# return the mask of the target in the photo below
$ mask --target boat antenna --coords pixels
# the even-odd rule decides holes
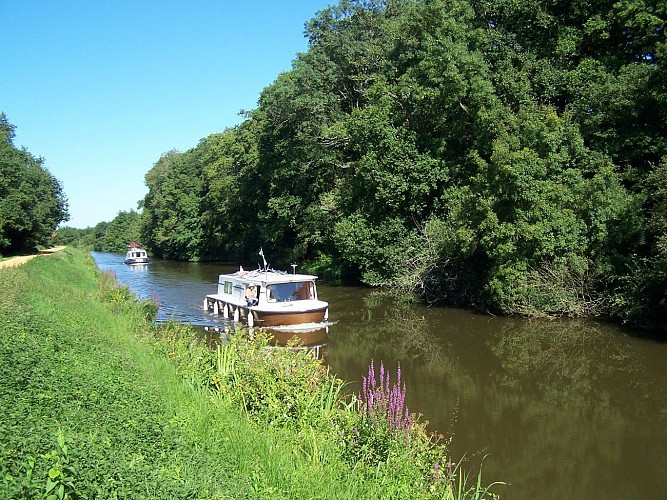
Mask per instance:
[[[297,266],[297,264],[293,264],[295,263],[291,264],[291,266],[293,269],[293,274],[295,274],[295,270]]]
[[[262,258],[263,263],[263,267],[264,271],[266,271],[268,266],[264,256],[263,250],[264,249],[260,248],[259,254]]]

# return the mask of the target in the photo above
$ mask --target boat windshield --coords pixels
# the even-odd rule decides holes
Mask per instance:
[[[268,300],[272,302],[274,301],[279,302],[294,301],[314,299],[315,297],[315,287],[313,282],[310,281],[306,282],[298,282],[275,284],[266,286],[267,292]]]

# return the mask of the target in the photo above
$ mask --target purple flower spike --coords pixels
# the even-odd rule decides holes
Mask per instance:
[[[396,383],[391,384],[390,375],[381,361],[379,381],[376,379],[374,361],[371,360],[368,373],[368,378],[363,377],[362,390],[360,397],[362,415],[369,417],[373,423],[378,423],[383,420],[387,422],[390,430],[394,432],[404,432],[407,439],[412,427],[412,422],[405,404],[406,385],[402,381],[401,365],[398,363]]]
[[[373,360],[372,359],[369,368],[369,375],[368,377],[371,384],[371,389],[375,390],[376,385],[375,376],[375,372]]]

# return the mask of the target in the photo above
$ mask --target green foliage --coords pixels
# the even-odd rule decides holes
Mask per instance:
[[[667,154],[667,77],[664,66],[667,13],[661,2],[628,2],[441,0],[342,1],[321,11],[307,24],[308,50],[296,56],[292,67],[262,91],[258,105],[238,127],[207,137],[189,152],[164,154],[145,177],[149,191],[143,203],[143,239],[158,256],[180,259],[234,260],[254,265],[257,248],[268,250],[275,266],[312,262],[372,285],[391,285],[435,303],[471,306],[510,314],[545,315],[605,315],[641,324],[640,317],[660,317],[664,246],[653,202],[662,182],[654,171]]]
[[[397,428],[388,403],[381,414],[375,406],[373,411],[363,411],[361,401],[354,395],[345,398],[343,393],[344,383],[324,369],[320,361],[295,343],[285,348],[270,347],[270,335],[260,330],[252,332],[237,330],[225,333],[220,342],[212,349],[194,338],[192,329],[187,325],[168,323],[155,329],[155,349],[174,363],[181,378],[194,388],[230,404],[263,428],[286,429],[298,436],[297,443],[302,454],[313,464],[337,464],[345,470],[344,474],[359,474],[367,481],[381,483],[383,495],[411,498],[477,498],[495,498],[489,491],[490,486],[482,486],[480,477],[477,484],[472,484],[459,466],[451,470],[446,469],[448,453],[441,436],[427,436],[426,423],[420,422],[417,416],[406,417],[407,426]]]
[[[142,352],[136,345],[128,343],[130,332],[141,332],[146,324],[141,308],[129,305],[112,311],[98,301],[94,263],[84,260],[85,253],[67,250],[41,262],[37,259],[21,267],[0,272],[3,299],[0,303],[0,396],[3,402],[3,411],[0,417],[0,495],[4,498],[32,498],[52,496],[56,498],[134,497],[175,498],[191,494],[187,483],[166,477],[163,469],[177,466],[184,468],[192,458],[179,459],[178,434],[165,409],[165,404],[156,388],[160,387],[151,371],[141,366]]]
[[[361,463],[372,466],[387,462],[389,458],[390,446],[394,438],[389,430],[387,422],[383,421],[374,423],[359,416],[354,415],[348,417],[343,421],[344,425],[342,425],[343,459],[351,465]]]
[[[17,149],[13,144],[14,126],[9,123],[4,113],[0,113],[0,253],[7,254],[33,250],[36,246],[46,244],[53,232],[61,222],[68,220],[67,201],[60,182],[47,171],[43,164],[43,159],[34,157],[25,149]]]
[[[311,415],[313,399],[327,372],[320,363],[304,350],[294,352],[284,349],[267,349],[269,336],[259,333],[254,336],[254,342],[243,341],[242,337],[233,337],[224,349],[235,350],[237,357],[233,367],[220,382],[226,394],[232,396],[233,402],[243,409],[248,416],[265,424],[300,429],[321,426],[315,414]]]
[[[16,472],[12,472],[13,466],[11,456],[3,444],[0,449],[0,491],[4,491],[9,498],[27,498],[39,491],[42,485],[39,480],[34,474],[36,460],[31,456],[27,456],[22,463],[15,467]]]
[[[52,237],[51,242],[54,245],[73,246],[77,248],[84,248],[90,250],[101,250],[108,228],[110,223],[104,221],[97,224],[93,227],[89,227],[82,229],[73,228],[66,226],[58,229]]]
[[[141,220],[140,215],[134,211],[125,212],[121,210],[112,221],[107,226],[102,239],[94,249],[106,252],[125,252],[129,244],[133,242],[140,242]]]
[[[302,270],[307,273],[313,274],[318,276],[330,283],[336,283],[340,284],[349,280],[350,273],[344,265],[338,260],[334,260],[330,255],[321,253],[316,256],[314,260],[306,264]]]
[[[124,253],[130,243],[136,243],[141,242],[142,218],[140,214],[132,210],[128,212],[120,211],[111,222],[100,222],[96,226],[83,229],[64,227],[59,229],[50,241],[55,245],[71,245],[82,248],[98,251]]]
[[[143,240],[157,257],[186,260],[198,260],[202,244],[201,231],[201,213],[200,206],[203,193],[202,189],[201,174],[202,167],[194,153],[181,153],[173,151],[162,156],[155,165],[146,175],[146,183],[150,191],[144,200],[142,217],[146,221],[144,225]]]
[[[620,285],[613,296],[613,306],[615,313],[625,321],[666,334],[667,330],[667,157],[665,157],[646,179],[644,190],[645,196],[644,211],[646,215],[646,234],[648,254],[627,263],[628,272],[620,277]]]
[[[79,473],[75,465],[72,463],[65,440],[63,432],[59,431],[57,437],[57,448],[53,451],[45,455],[45,459],[52,464],[49,470],[45,490],[45,495],[47,500],[55,500],[76,499],[80,498],[75,485],[76,480]]]
[[[329,375],[321,362],[304,350],[278,349],[269,347],[270,336],[262,332],[255,332],[251,341],[247,331],[237,331],[225,336],[224,341],[214,349],[192,341],[193,333],[191,329],[175,323],[168,323],[157,329],[155,335],[161,341],[155,346],[163,353],[170,357],[177,367],[179,373],[192,385],[229,400],[253,420],[266,425],[293,428],[299,430],[310,427],[319,428],[327,424],[326,415],[331,412],[334,401],[329,394],[339,395],[342,382]]]
[[[79,248],[93,248],[92,240],[89,236],[92,231],[92,227],[86,230],[74,228],[68,226],[64,226],[59,228],[52,236],[51,240],[51,244],[55,246],[73,246]]]
[[[344,263],[357,266],[361,271],[361,278],[367,283],[373,285],[384,285],[391,284],[401,273],[401,263],[413,248],[414,239],[405,234],[405,227],[400,219],[390,219],[383,221],[376,227],[371,226],[369,222],[358,213],[340,220],[334,227],[333,236]]]
[[[144,322],[149,323],[155,319],[159,306],[153,299],[149,299],[141,300],[132,292],[128,286],[122,286],[118,284],[115,274],[110,270],[99,275],[99,296],[101,301],[114,313],[129,312],[138,312]]]

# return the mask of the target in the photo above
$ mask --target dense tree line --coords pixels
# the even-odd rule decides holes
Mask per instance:
[[[60,182],[45,168],[43,159],[35,157],[24,148],[20,149],[13,144],[15,126],[10,123],[4,113],[0,113],[0,255],[10,255],[22,252],[30,252],[39,246],[46,245],[59,224],[69,219],[67,200]]]
[[[273,256],[273,263],[310,262],[318,272],[353,277],[371,285],[385,285],[420,295],[426,302],[474,307],[493,312],[536,315],[605,315],[650,328],[667,323],[667,75],[664,67],[667,8],[663,1],[609,0],[422,0],[344,1],[320,12],[307,25],[308,51],[297,55],[291,70],[278,76],[261,94],[258,105],[239,126],[205,138],[190,151],[163,154],[146,176],[149,192],[143,203],[143,240],[157,256],[177,259],[250,261],[261,246]]]
[[[136,210],[120,211],[111,222],[102,221],[93,227],[82,229],[66,227],[59,229],[53,239],[53,243],[61,245],[70,245],[97,251],[108,252],[125,252],[130,243],[141,241],[141,216]]]

